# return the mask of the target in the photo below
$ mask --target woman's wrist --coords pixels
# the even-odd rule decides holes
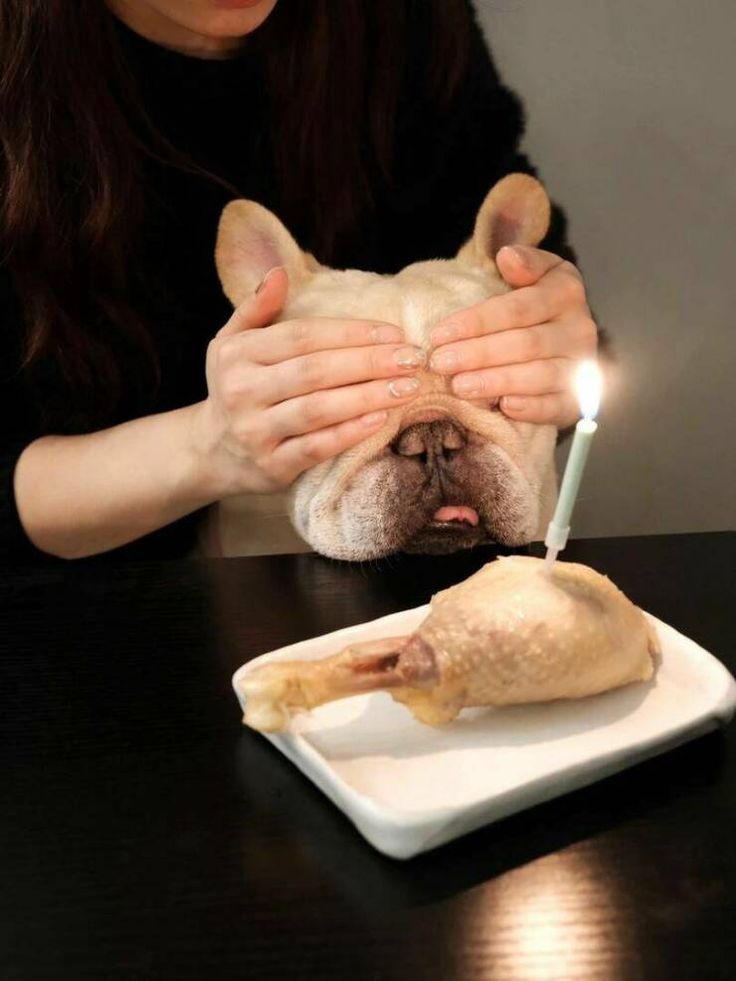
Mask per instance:
[[[181,473],[183,486],[187,488],[189,493],[202,502],[201,507],[240,493],[246,493],[254,489],[249,486],[247,464],[224,451],[222,447],[222,436],[214,407],[208,398],[180,410],[184,424],[184,451]]]

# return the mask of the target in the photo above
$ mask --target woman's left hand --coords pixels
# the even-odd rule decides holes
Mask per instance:
[[[581,360],[594,357],[597,349],[597,328],[588,306],[582,276],[573,264],[549,252],[527,246],[515,245],[502,248],[495,259],[503,280],[514,288],[512,292],[489,298],[474,306],[453,314],[433,330],[431,337],[433,351],[429,367],[440,373],[452,376],[451,386],[456,395],[470,399],[500,400],[500,409],[511,419],[536,423],[550,423],[560,427],[570,424],[580,415],[571,385],[571,375]]]

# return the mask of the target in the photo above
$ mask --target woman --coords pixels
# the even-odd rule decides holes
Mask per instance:
[[[255,295],[232,315],[217,283],[213,259],[215,228],[222,208],[234,195],[257,199],[280,215],[302,245],[327,264],[389,272],[418,259],[452,255],[466,236],[485,191],[504,173],[532,168],[518,150],[522,126],[519,104],[499,79],[465,0],[222,0],[5,0],[0,7],[1,224],[0,312],[3,420],[0,544],[18,560],[94,555],[178,555],[192,547],[197,510],[232,493],[283,489],[304,469],[364,439],[395,400],[416,397],[390,382],[413,373],[399,326],[337,321],[278,323],[287,285],[283,270],[272,271]],[[451,374],[458,395],[500,397],[502,410],[512,418],[567,424],[574,415],[565,388],[571,362],[594,351],[596,331],[557,216],[544,250],[508,249],[498,255],[499,271],[518,292],[461,313],[434,333],[433,367]],[[357,368],[351,384],[336,388],[331,425],[314,432],[275,432],[272,407],[288,399],[314,397],[315,391],[289,388],[294,360],[309,348],[311,388],[335,390],[336,362],[352,347],[365,348],[372,371]],[[238,381],[255,370],[247,394]]]

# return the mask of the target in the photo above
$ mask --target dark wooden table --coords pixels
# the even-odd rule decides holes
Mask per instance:
[[[352,567],[310,556],[136,565],[75,564],[43,571],[3,570],[0,603],[0,978],[4,981],[147,979],[214,981],[221,979],[443,979],[585,979],[731,979],[736,961],[736,725],[573,794],[521,814],[405,864],[375,854],[336,809],[259,736],[243,729],[229,679],[238,664],[265,650],[426,601],[432,592],[471,573],[490,553],[482,552],[446,558],[403,557],[382,564]],[[638,603],[707,647],[736,672],[736,535],[724,533],[576,542],[566,554],[606,572]]]

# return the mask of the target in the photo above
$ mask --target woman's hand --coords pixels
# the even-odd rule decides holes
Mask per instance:
[[[253,298],[240,305],[209,345],[206,366],[209,397],[200,406],[191,432],[204,464],[217,475],[219,496],[242,492],[268,492],[289,486],[301,472],[361,442],[385,422],[388,408],[412,400],[421,385],[415,375],[427,358],[422,350],[405,344],[400,326],[370,321],[331,319],[296,320],[272,323],[284,305],[289,281],[285,269],[272,269]]]
[[[510,419],[539,423],[549,423],[562,427],[573,422],[579,413],[571,386],[571,375],[580,360],[596,356],[597,330],[588,306],[582,277],[574,265],[549,252],[525,246],[506,246],[499,251],[496,260],[499,271],[507,283],[515,288],[512,292],[487,299],[473,307],[455,313],[432,332],[431,368],[443,374],[452,375],[452,389],[459,396],[470,399],[500,399],[500,408]]]

